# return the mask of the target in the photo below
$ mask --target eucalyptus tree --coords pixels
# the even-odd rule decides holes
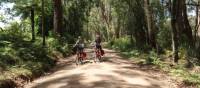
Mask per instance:
[[[44,0],[42,0],[42,4],[41,2],[42,6],[41,4],[42,8],[41,6],[42,12],[42,31],[43,43],[42,42],[43,48],[46,44],[46,40],[45,31],[45,19],[44,6],[44,2],[45,4]]]
[[[62,35],[63,31],[63,7],[62,0],[53,0],[54,4],[54,32],[57,34],[55,35],[59,34],[57,35]]]
[[[191,26],[190,25],[187,14],[187,11],[186,0],[169,0],[169,9],[171,13],[171,17],[172,33],[172,45],[173,51],[174,55],[173,53],[174,62],[178,63],[177,62],[179,61],[178,50],[178,49],[180,45],[180,40],[185,36],[187,45],[187,49],[189,53],[190,51],[190,50],[194,48],[194,40]],[[187,61],[188,59],[188,63],[190,62],[188,58]]]
[[[41,1],[37,0],[16,0],[12,3],[15,3],[14,6],[13,10],[15,11],[15,15],[21,16],[22,19],[28,19],[26,18],[30,17],[32,30],[32,41],[35,41],[35,12],[39,10],[39,2]]]
[[[89,19],[91,11],[91,9],[96,7],[99,0],[64,0],[63,3],[64,5],[63,6],[64,12],[63,10],[64,25],[63,23],[64,27],[64,30],[63,30],[65,34],[70,42],[74,42],[74,39],[79,36],[82,35],[85,37],[89,37],[88,36],[91,38],[88,34],[88,32],[90,32],[95,29],[88,29],[90,28],[89,26],[90,24]]]
[[[117,38],[122,37],[125,32],[126,31],[128,31],[124,28],[126,28],[126,23],[128,19],[127,16],[128,18],[128,12],[129,14],[128,10],[129,11],[127,8],[129,7],[125,1],[123,0],[112,0],[112,2],[111,2],[114,9],[113,13],[112,18],[115,24],[114,27],[115,25],[115,38]]]
[[[148,32],[148,36],[149,44],[152,48],[156,48],[157,44],[156,46],[156,33],[155,35],[156,30],[154,18],[153,14],[154,16],[152,6],[150,4],[150,0],[144,0],[144,7],[146,19],[147,20],[146,23],[147,21]]]

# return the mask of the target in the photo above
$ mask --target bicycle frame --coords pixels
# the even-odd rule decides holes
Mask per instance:
[[[77,60],[75,61],[77,66],[79,63],[83,63],[83,56],[82,52],[78,51],[77,54],[76,59]]]
[[[101,59],[101,50],[99,49],[95,49],[95,61],[96,63],[98,59],[99,63]]]

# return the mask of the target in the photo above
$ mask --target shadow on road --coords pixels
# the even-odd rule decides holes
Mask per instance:
[[[162,74],[155,70],[150,69],[147,67],[142,67],[136,64],[129,60],[127,60],[122,57],[118,55],[118,53],[111,50],[106,50],[106,54],[104,58],[102,63],[87,63],[83,65],[78,66],[77,67],[73,61],[74,56],[68,58],[61,61],[62,65],[59,67],[55,68],[55,72],[49,75],[36,80],[25,87],[27,88],[176,88],[174,87],[170,87],[170,83],[168,83],[168,80],[166,75]]]

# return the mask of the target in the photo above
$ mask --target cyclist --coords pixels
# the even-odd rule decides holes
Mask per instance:
[[[84,48],[84,43],[82,38],[81,37],[80,35],[78,38],[78,39],[75,44],[74,47],[76,47],[77,51],[79,52],[83,52]]]
[[[81,37],[80,35],[78,38],[78,39],[73,47],[76,49],[76,53],[78,58],[81,57],[82,57],[82,58],[78,60],[82,63],[83,58],[86,57],[86,53],[84,53],[83,49],[84,51],[84,42],[82,38]]]
[[[98,49],[102,50],[101,44],[101,40],[102,41],[99,33],[97,33],[95,40],[95,48]]]
[[[101,57],[102,56],[104,55],[104,50],[102,48],[101,44],[102,40],[100,34],[98,33],[96,34],[95,43],[95,50],[100,50]]]

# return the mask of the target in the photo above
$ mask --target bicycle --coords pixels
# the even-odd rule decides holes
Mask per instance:
[[[100,59],[101,61],[102,55],[101,50],[99,49],[95,49],[95,57],[94,62],[96,63],[97,62],[101,62]]]
[[[83,64],[83,61],[86,56],[84,52],[82,51],[77,51],[77,53],[75,61],[76,65]]]

